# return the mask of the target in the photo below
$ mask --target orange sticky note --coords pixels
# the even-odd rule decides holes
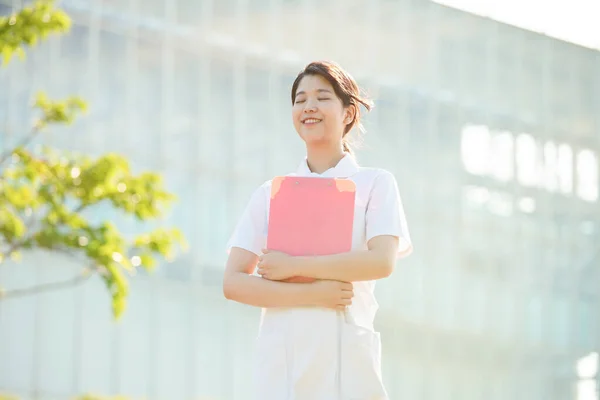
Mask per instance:
[[[273,179],[272,183],[267,240],[267,249],[280,251],[293,256],[328,255],[351,251],[356,186],[350,179],[309,177],[277,176]],[[286,280],[290,282],[310,282],[315,279],[303,277],[296,277]]]

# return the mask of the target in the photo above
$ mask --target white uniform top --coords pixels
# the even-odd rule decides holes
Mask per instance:
[[[381,380],[381,346],[379,333],[373,330],[373,322],[378,306],[374,293],[375,281],[354,282],[354,297],[347,311],[350,323],[343,317],[343,313],[318,307],[276,308],[263,309],[258,340],[255,374],[257,400],[388,400],[387,394]],[[400,195],[394,175],[384,169],[359,167],[353,157],[347,154],[337,165],[321,174],[311,172],[305,157],[296,171],[288,176],[307,176],[352,179],[356,185],[356,191],[352,250],[366,250],[368,240],[379,235],[392,235],[400,238],[398,258],[408,256],[413,250]],[[239,247],[260,255],[266,246],[271,184],[270,179],[254,191],[228,243],[228,248]]]

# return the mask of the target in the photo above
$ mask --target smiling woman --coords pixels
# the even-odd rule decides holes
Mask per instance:
[[[341,178],[351,180],[356,188],[352,223],[352,246],[349,252],[318,256],[292,256],[266,247],[272,180],[266,182],[254,191],[228,244],[229,255],[223,282],[223,292],[227,299],[263,308],[254,373],[256,380],[255,398],[260,400],[303,399],[356,399],[387,400],[388,396],[381,375],[381,340],[373,325],[377,304],[374,293],[375,281],[387,277],[392,273],[397,259],[408,255],[413,250],[395,177],[385,169],[360,167],[351,155],[347,135],[355,127],[360,125],[360,105],[370,110],[372,102],[363,97],[354,79],[334,62],[315,62],[308,65],[296,78],[292,86],[292,122],[306,149],[306,156],[292,175],[317,178]],[[291,276],[308,278],[309,283],[285,282]]]
[[[312,62],[297,77],[292,86],[291,96],[293,107],[294,126],[301,137],[304,141],[309,140],[313,145],[318,144],[322,145],[341,142],[343,152],[352,153],[347,134],[356,126],[363,131],[360,121],[360,104],[370,111],[374,103],[360,95],[360,90],[353,78],[334,63],[326,62]],[[341,133],[332,128],[336,125],[344,127]],[[325,136],[326,132],[334,133],[334,136]]]

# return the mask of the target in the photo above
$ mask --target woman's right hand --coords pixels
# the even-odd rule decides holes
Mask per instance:
[[[352,304],[352,299],[354,295],[352,283],[332,280],[318,280],[311,283],[307,283],[306,285],[310,285],[313,290],[314,301],[316,306],[339,310],[343,310],[348,306]]]

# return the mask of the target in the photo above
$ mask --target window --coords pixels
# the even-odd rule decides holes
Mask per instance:
[[[204,21],[205,16],[203,13],[209,6],[206,5],[207,1],[189,0],[177,0],[176,5],[177,23],[190,25],[195,26],[202,26]],[[213,0],[212,4],[217,4],[219,3]]]
[[[376,99],[376,106],[372,112],[365,113],[364,109],[361,110],[362,114],[362,123],[365,127],[368,135],[362,136],[355,127],[350,134],[351,140],[353,140],[360,146],[359,150],[366,150],[381,163],[387,163],[398,166],[403,165],[405,162],[403,155],[407,155],[410,151],[410,147],[404,144],[408,139],[409,135],[408,129],[410,123],[406,108],[401,102],[398,97],[398,91],[394,90],[381,88]],[[376,132],[371,136],[369,132]],[[368,141],[368,146],[363,145]],[[378,152],[368,151],[372,149]]]
[[[9,75],[6,71],[0,70],[0,87],[5,88],[5,90],[0,91],[0,152],[4,152],[5,148],[9,143],[7,143],[9,126],[8,128],[8,119],[9,99],[11,95],[9,80]]]
[[[593,352],[586,356],[579,359],[576,364],[576,371],[578,379],[577,386],[577,400],[598,400],[598,359],[599,357],[597,352]]]
[[[464,128],[462,133],[461,150],[461,155],[464,167],[470,173],[478,175],[487,175],[495,178],[501,181],[508,181],[512,179],[513,175],[513,139],[511,133],[505,132],[492,134],[487,126],[481,125],[472,125]]]
[[[202,195],[196,198],[197,200],[193,206],[198,212],[196,219],[193,223],[197,225],[199,256],[203,263],[210,265],[216,265],[224,261],[226,247],[225,247],[234,226],[234,224],[231,220],[233,216],[230,211],[230,202],[228,196],[228,182],[216,176],[210,176],[203,174],[202,178],[199,182]]]
[[[530,344],[537,344],[542,340],[543,322],[543,316],[542,311],[544,299],[538,294],[532,291],[529,296],[529,300],[525,306],[525,311],[524,309],[526,323],[525,328],[526,328],[525,337]]]
[[[129,135],[125,135],[128,112],[128,92],[131,86],[128,82],[127,75],[127,59],[128,55],[127,40],[125,36],[102,30],[100,34],[99,65],[92,69],[98,71],[99,81],[95,84],[98,96],[90,105],[91,114],[94,118],[94,124],[102,127],[103,132],[98,134],[102,136],[107,144],[113,149],[122,150]]]
[[[88,26],[84,25],[73,24],[69,32],[65,35],[61,36],[60,59],[61,63],[65,63],[65,56],[70,61],[79,63],[87,61],[89,51],[90,31]]]
[[[105,12],[111,12],[115,11],[122,12],[126,12],[130,10],[130,3],[136,0],[96,0],[97,5],[96,7],[100,8]],[[147,2],[150,3],[150,1]]]
[[[598,171],[598,160],[595,154],[588,148],[577,153],[577,195],[582,199],[589,202],[594,202],[598,200],[599,191],[598,184],[599,180]]]
[[[0,15],[4,16],[8,15],[11,15],[15,10],[9,5],[0,3]],[[11,1],[10,0],[6,0],[10,5]]]
[[[570,146],[566,144],[560,144],[558,148],[558,169],[559,187],[562,192],[566,194],[572,193],[573,189],[573,157],[572,150]]]
[[[537,145],[534,137],[528,134],[520,134],[516,140],[516,152],[517,178],[519,183],[525,186],[535,186],[538,180],[538,168],[539,162],[538,158]]]
[[[461,146],[461,157],[463,165],[466,171],[471,174],[490,177],[503,182],[508,182],[516,179],[520,185],[543,189],[551,193],[556,192],[569,195],[573,190],[573,150],[568,144],[549,141],[540,143],[538,139],[529,133],[520,133],[514,140],[512,133],[505,131],[494,131],[483,125],[467,125],[462,129]],[[577,172],[578,194],[580,198],[590,202],[598,201],[598,164],[597,157],[592,150],[586,149],[577,153]],[[528,199],[518,206],[526,212],[535,206]]]
[[[595,338],[597,331],[594,326],[596,307],[596,301],[582,300],[577,299],[578,304],[576,310],[578,310],[577,315],[577,321],[578,345],[582,348],[591,348],[594,346]]]
[[[571,329],[570,328],[574,326],[573,321],[569,314],[569,299],[565,297],[562,293],[557,293],[555,292],[551,300],[552,308],[552,333],[550,337],[552,340],[552,345],[558,348],[566,349],[569,345]]]
[[[236,103],[235,112],[237,116],[235,126],[235,146],[234,167],[236,171],[236,176],[242,175],[263,178],[268,157],[257,157],[258,154],[265,154],[265,149],[269,147],[269,141],[275,135],[279,134],[274,127],[274,123],[272,119],[272,102],[276,101],[272,89],[271,70],[258,68],[248,66],[243,70],[238,72],[239,86],[235,93]]]
[[[134,132],[126,138],[130,143],[136,158],[143,161],[146,167],[153,167],[160,165],[163,149],[163,100],[165,93],[162,76],[162,43],[141,38],[137,43],[135,64],[136,70],[128,84],[133,92],[132,96],[135,107]]]
[[[422,146],[427,139],[429,119],[431,115],[430,98],[424,93],[415,88],[411,88],[408,94],[408,102],[407,106],[409,113],[407,117],[410,122],[409,132],[410,134],[410,146]]]
[[[169,68],[170,78],[172,83],[166,91],[168,106],[163,112],[165,119],[165,138],[164,151],[167,158],[165,162],[181,171],[189,171],[197,164],[198,160],[196,156],[199,150],[201,134],[210,134],[205,132],[200,132],[200,115],[206,117],[209,111],[200,109],[200,97],[203,89],[199,82],[200,76],[200,59],[194,54],[174,48],[170,55],[173,59],[172,68]]]
[[[165,2],[167,2],[170,0],[146,0],[142,3],[138,3],[138,12],[143,15],[147,17],[151,17],[153,19],[164,19],[166,14],[166,6]],[[112,0],[118,3],[119,1]],[[188,1],[194,1],[190,0]]]
[[[493,136],[491,143],[491,161],[490,170],[491,176],[497,179],[497,180],[506,182],[513,178],[513,136],[507,132],[501,132]]]
[[[202,158],[203,164],[207,165],[222,176],[231,171],[230,163],[233,150],[237,145],[235,141],[235,119],[240,117],[237,113],[238,109],[234,106],[235,96],[233,81],[234,77],[234,72],[232,64],[213,59],[210,64],[210,76],[209,93],[210,103],[201,105],[204,107],[210,107],[211,114],[207,115],[208,121],[207,126],[211,132],[202,132]]]

